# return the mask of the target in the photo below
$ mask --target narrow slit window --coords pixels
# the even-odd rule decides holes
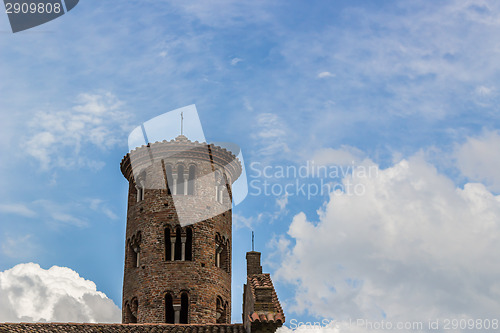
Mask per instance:
[[[184,187],[184,166],[182,165],[178,165],[177,168],[177,189],[176,194],[179,195],[183,195],[185,194]]]
[[[185,260],[190,261],[192,260],[192,230],[191,228],[187,228],[186,231],[186,235],[185,254]]]
[[[171,232],[169,228],[165,228],[164,232],[165,248],[165,261],[171,261],[172,257],[171,235]]]
[[[189,168],[188,181],[188,195],[194,195],[194,191],[195,175],[196,167],[193,165],[192,164]]]

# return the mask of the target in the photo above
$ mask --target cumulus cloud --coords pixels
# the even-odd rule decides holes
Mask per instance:
[[[23,147],[27,154],[39,161],[43,169],[48,169],[55,166],[67,168],[81,166],[98,169],[103,167],[103,162],[94,160],[81,151],[84,146],[89,145],[102,150],[112,147],[120,142],[120,137],[125,134],[130,118],[129,114],[121,110],[123,103],[110,93],[101,94],[80,94],[73,109],[62,111],[41,111],[35,114],[34,119],[30,123],[31,133]]]
[[[104,293],[97,291],[95,283],[81,277],[74,271],[65,267],[54,266],[47,270],[43,269],[36,263],[18,264],[9,270],[0,272],[0,322],[121,322],[121,310]]]
[[[479,137],[471,137],[467,138],[466,142],[456,148],[455,155],[457,165],[463,175],[474,181],[478,181],[484,183],[491,191],[500,192],[500,136],[498,132],[494,131],[487,131]]]
[[[308,313],[319,318],[333,318],[340,320],[363,318],[368,320],[419,321],[441,318],[492,318],[500,312],[500,266],[495,265],[500,248],[500,196],[495,196],[481,183],[469,183],[458,189],[448,177],[437,172],[436,168],[417,155],[407,160],[402,160],[389,168],[381,170],[373,176],[355,172],[343,180],[345,188],[358,186],[364,190],[362,196],[336,190],[319,211],[319,221],[312,221],[303,213],[296,214],[286,235],[276,241],[283,256],[275,275],[276,280],[292,285],[295,291],[294,298],[285,303],[290,312],[299,314]]]

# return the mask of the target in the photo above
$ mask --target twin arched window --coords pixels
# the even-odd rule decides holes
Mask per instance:
[[[168,226],[165,230],[165,261],[192,261],[192,229],[189,227],[183,228],[177,227],[173,232]]]
[[[181,292],[180,300],[173,298],[171,293],[167,293],[165,296],[165,322],[172,324],[177,323],[184,324],[188,324],[189,319],[189,297],[187,292]]]
[[[168,194],[177,195],[194,195],[196,172],[196,165],[190,165],[187,169],[181,164],[177,164],[175,171],[171,165],[165,165],[165,169],[167,185],[167,190]]]

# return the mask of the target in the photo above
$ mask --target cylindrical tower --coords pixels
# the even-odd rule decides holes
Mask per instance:
[[[123,323],[186,323],[191,324],[214,323],[230,323],[231,313],[231,250],[232,228],[231,203],[232,197],[231,186],[241,173],[241,164],[231,152],[217,146],[191,141],[181,135],[174,140],[153,143],[137,148],[126,155],[121,163],[121,171],[129,183],[122,317]]]

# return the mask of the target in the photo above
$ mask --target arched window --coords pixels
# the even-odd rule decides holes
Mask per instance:
[[[181,295],[181,302],[180,319],[180,323],[183,324],[188,324],[188,320],[189,306],[188,294],[185,292],[184,291]]]
[[[185,194],[184,187],[184,166],[182,165],[178,165],[177,168],[177,189],[176,194],[179,195],[183,195]]]
[[[221,236],[217,233],[215,237],[215,266],[223,269],[227,272],[229,273],[229,242],[225,239],[226,238]]]
[[[226,306],[221,297],[219,296],[217,296],[216,301],[216,323],[226,323]]]
[[[135,183],[136,183],[137,197],[137,202],[144,200],[145,189],[146,179],[146,174],[143,170],[138,177]]]
[[[137,202],[139,202],[143,200],[144,198],[144,188],[142,184],[138,185],[136,185],[137,195]]]
[[[221,172],[218,170],[216,170],[214,174],[215,178],[215,198],[217,202],[222,203],[223,201],[223,188],[222,186],[223,182],[223,178]]]
[[[228,241],[223,238],[222,251],[221,249],[220,258],[220,267],[224,270],[229,273],[229,260]]]
[[[222,238],[219,234],[220,233],[216,233],[215,240],[215,266],[217,267],[221,267],[221,254],[223,249],[223,245]]]
[[[131,304],[127,309],[127,314],[129,317],[129,323],[137,323],[138,313],[138,302],[137,298],[133,298],[131,302]]]
[[[173,304],[173,299],[171,294],[169,293],[168,292],[165,296],[165,322],[170,324],[174,324],[175,322],[175,314]]]
[[[218,233],[216,233],[215,240],[215,254],[214,259],[215,267],[220,267],[220,237]]]
[[[173,248],[171,240],[171,232],[170,228],[166,227],[164,231],[165,249],[165,261],[170,261],[173,259],[172,256],[172,252]]]
[[[174,184],[172,174],[172,167],[171,165],[167,165],[166,164],[165,169],[167,180],[167,192],[170,196],[172,193]]]
[[[192,260],[192,229],[188,227],[187,229],[186,227],[186,234],[185,253],[185,260],[190,261]]]
[[[135,244],[132,248],[132,260],[134,267],[139,267],[140,263],[140,246],[137,244]]]
[[[178,228],[176,228],[175,248],[174,260],[181,260],[182,258],[182,249],[181,234],[181,230],[178,226]]]
[[[195,165],[191,165],[189,168],[188,185],[188,195],[194,195],[195,176],[195,173],[196,169]]]
[[[137,319],[132,313],[131,308],[129,303],[126,303],[125,308],[126,308],[125,317],[125,323],[137,323]]]
[[[140,245],[141,241],[141,233],[140,231],[135,235],[134,235],[129,239],[127,241],[129,252],[129,267],[139,267],[140,265],[140,253],[141,249]]]

